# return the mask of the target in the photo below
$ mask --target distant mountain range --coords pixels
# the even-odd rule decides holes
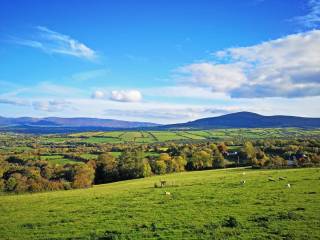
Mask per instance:
[[[146,122],[135,122],[110,119],[86,118],[60,118],[56,117],[40,118],[20,117],[22,118],[10,118],[0,117],[0,131],[8,131],[30,133],[62,133],[88,131],[100,131],[142,129],[156,130],[185,129],[203,129],[226,128],[276,128],[287,127],[310,128],[320,128],[320,118],[311,118],[288,116],[265,116],[249,112],[238,112],[216,117],[204,118],[184,123],[164,125]]]
[[[36,133],[60,133],[69,132],[92,131],[103,131],[123,129],[141,128],[150,127],[155,127],[160,125],[158,124],[146,122],[135,122],[118,120],[110,119],[88,118],[60,118],[56,117],[40,118],[23,117],[17,118],[10,118],[0,117],[0,131],[11,131],[15,132]]]

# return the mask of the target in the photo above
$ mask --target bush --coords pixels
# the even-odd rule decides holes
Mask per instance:
[[[222,225],[224,227],[234,228],[239,226],[239,224],[235,217],[231,216],[229,218],[225,219],[225,220]]]

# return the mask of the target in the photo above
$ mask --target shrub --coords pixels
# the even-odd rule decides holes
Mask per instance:
[[[222,225],[224,227],[234,228],[239,226],[239,224],[235,217],[231,216],[226,219],[224,221]]]

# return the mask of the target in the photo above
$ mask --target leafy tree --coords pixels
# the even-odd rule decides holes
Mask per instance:
[[[218,146],[218,148],[221,153],[229,151],[228,150],[228,149],[226,145],[224,144],[226,143],[220,143]]]
[[[94,169],[91,167],[85,164],[81,165],[76,165],[75,168],[75,173],[74,175],[72,184],[73,188],[86,188],[91,187],[94,179]]]
[[[143,163],[144,155],[143,157],[143,152],[138,150],[126,150],[120,155],[119,160],[118,168],[121,180],[122,179],[130,179],[143,177],[143,170],[144,166]]]
[[[16,184],[17,186],[17,181],[15,177],[11,176],[13,177],[10,177],[5,183],[5,190],[10,192],[15,190]]]
[[[253,145],[250,141],[248,141],[244,143],[244,151],[245,153],[249,164],[254,165],[257,163],[256,155],[256,151]]]
[[[225,166],[225,160],[223,156],[220,151],[216,150],[215,152],[214,150],[213,159],[213,167],[216,168],[224,168]]]
[[[167,169],[167,165],[166,165],[165,161],[161,160],[157,160],[155,164],[155,173],[158,174],[165,174]]]
[[[151,167],[147,159],[144,159],[143,162],[143,177],[148,177],[152,175],[152,172]]]
[[[174,156],[175,167],[174,171],[177,172],[185,171],[185,167],[187,163],[186,159],[182,156],[176,156],[175,158]]]
[[[192,168],[195,169],[200,169],[211,168],[212,166],[212,155],[207,152],[203,150],[201,150],[193,153],[191,158]]]
[[[95,183],[98,184],[102,183],[111,182],[117,180],[119,177],[116,158],[109,153],[105,153],[100,155],[99,156],[96,163],[95,179]]]

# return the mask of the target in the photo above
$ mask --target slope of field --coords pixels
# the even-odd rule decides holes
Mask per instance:
[[[0,196],[0,239],[320,239],[320,169],[265,170],[235,169],[180,173],[102,185],[87,189],[22,195]],[[154,183],[161,180],[167,181],[167,186],[163,188],[155,188]],[[246,184],[241,184],[240,180],[246,180]],[[286,187],[289,182],[292,188]],[[270,177],[276,181],[268,181]],[[166,190],[171,195],[165,195]]]

